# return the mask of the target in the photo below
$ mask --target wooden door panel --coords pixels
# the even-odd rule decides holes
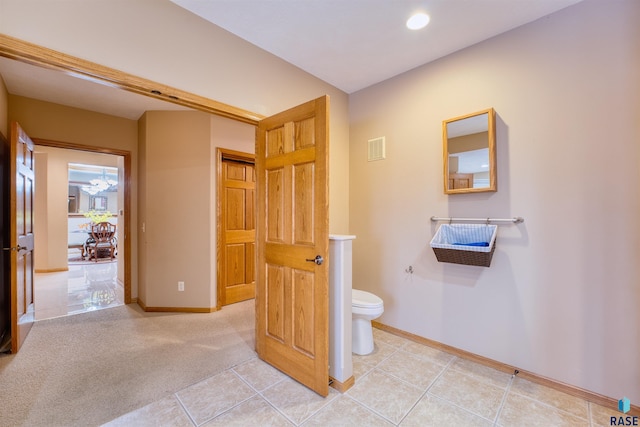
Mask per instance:
[[[315,120],[312,116],[311,118],[301,120],[295,122],[295,149],[297,150],[315,145]]]
[[[266,157],[271,157],[283,154],[284,152],[284,126],[282,126],[267,130],[266,147],[266,151],[265,153]]]
[[[227,278],[226,284],[227,288],[232,288],[248,284],[252,284],[255,280],[254,275],[255,243],[240,243],[242,244],[227,245],[225,254]],[[237,290],[229,290],[232,292],[241,292]]]
[[[314,245],[314,222],[313,207],[314,197],[313,199],[315,178],[313,162],[294,166],[294,178],[293,182],[294,200],[296,207],[294,215],[294,244],[301,245]]]
[[[266,361],[323,396],[328,395],[328,262],[317,264],[311,262],[318,254],[327,261],[328,249],[328,97],[323,97],[261,121],[258,126],[256,146],[257,237],[256,242],[257,263],[256,278],[256,349],[260,358]]]
[[[220,235],[222,249],[220,267],[221,305],[226,305],[255,297],[255,200],[255,168],[253,164],[245,161],[222,160],[222,166],[223,196],[221,201],[223,214],[220,220],[223,226]]]
[[[24,224],[23,232],[19,239],[26,247],[34,248],[33,227],[33,205],[34,195],[33,193],[34,175],[30,175],[28,179],[25,180],[24,197],[20,198],[24,201],[23,215],[22,216]],[[25,305],[24,310],[27,314],[31,308],[33,311],[34,297],[34,252],[31,250],[24,253],[23,259],[25,264],[24,272],[25,296]],[[25,169],[33,173],[33,155],[25,157]]]
[[[26,289],[27,278],[25,272],[27,265],[26,261],[24,257],[18,257],[17,262],[16,269],[17,281],[18,285],[16,289],[17,294],[16,313],[18,317],[21,317],[27,313],[27,304]]]
[[[227,245],[226,252],[227,281],[225,286],[232,286],[246,283],[245,280],[245,244],[234,244],[232,245]]]
[[[238,180],[244,183],[246,175],[246,168],[244,164],[240,164],[228,163],[227,166],[227,180]]]
[[[255,230],[255,224],[256,220],[255,215],[255,191],[252,187],[251,189],[245,189],[245,225],[247,230]],[[255,181],[250,181],[253,187],[255,187]]]
[[[245,259],[247,260],[245,266],[245,275],[247,283],[255,283],[255,241],[250,243],[245,243]]]
[[[285,318],[284,314],[285,300],[285,268],[280,265],[267,264],[265,278],[266,284],[265,288],[266,292],[266,304],[267,322],[266,329],[267,333],[271,338],[283,343],[285,342]]]
[[[34,146],[33,142],[17,123],[13,122],[11,126],[11,193],[10,197],[11,223],[11,274],[11,319],[12,353],[18,352],[32,327],[34,319],[33,303],[34,268],[33,257],[34,241],[33,218],[34,176]]]
[[[285,230],[283,213],[285,209],[284,180],[284,173],[283,169],[276,169],[267,172],[266,194],[267,236],[267,241],[272,242],[278,242],[282,243],[286,240],[284,234]]]
[[[240,188],[226,188],[226,231],[245,230],[245,190]]]
[[[292,327],[294,332],[293,343],[294,348],[310,357],[315,357],[314,326],[315,322],[314,303],[315,287],[314,278],[314,274],[306,271],[294,270],[293,272],[292,295],[293,299],[292,304],[293,308]]]
[[[18,213],[24,212],[25,206],[25,201],[26,193],[25,189],[26,185],[26,180],[24,176],[18,175],[16,178],[16,182],[15,186],[16,196],[15,207]],[[26,227],[24,215],[18,214],[16,217],[16,233],[20,236],[26,234]],[[25,157],[22,156],[18,157],[18,162],[19,161]]]

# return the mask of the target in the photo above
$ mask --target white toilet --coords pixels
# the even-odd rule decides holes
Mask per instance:
[[[371,321],[381,316],[384,310],[383,302],[381,298],[371,293],[362,290],[352,289],[352,352],[359,355],[365,355],[371,353],[374,348],[373,335],[372,330]]]

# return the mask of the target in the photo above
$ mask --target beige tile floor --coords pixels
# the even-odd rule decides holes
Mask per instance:
[[[117,262],[108,262],[100,261],[96,263],[69,264],[69,271],[46,273],[36,273],[34,283],[34,317],[36,321],[112,307],[124,304],[124,290],[117,282]]]
[[[375,350],[370,356],[354,356],[355,385],[343,395],[331,388],[328,397],[323,398],[256,358],[234,367],[156,402],[111,421],[107,426],[391,426],[568,426],[609,426],[609,417],[621,415],[613,408],[606,408],[486,367],[379,330],[374,330]]]

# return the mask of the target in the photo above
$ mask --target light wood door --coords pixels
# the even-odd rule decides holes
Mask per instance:
[[[33,305],[34,265],[33,253],[34,245],[33,219],[34,181],[34,144],[18,123],[14,122],[11,125],[11,177],[10,184],[11,236],[10,240],[11,248],[11,321],[12,353],[17,353],[32,327],[34,319]]]
[[[473,181],[474,177],[473,174],[459,173],[449,173],[449,189],[454,189],[473,188]]]
[[[221,275],[223,288],[221,305],[226,305],[250,299],[255,297],[255,176],[255,167],[253,163],[228,159],[223,156],[222,166],[221,210],[222,236],[222,258],[220,265],[222,269]]]
[[[328,147],[328,125],[329,99],[325,96],[265,119],[258,123],[256,143],[257,205],[256,348],[259,357],[323,396],[328,395]],[[316,257],[322,257],[325,262],[315,262]]]

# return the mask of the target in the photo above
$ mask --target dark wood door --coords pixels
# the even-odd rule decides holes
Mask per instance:
[[[11,222],[10,226],[11,232],[10,242],[11,259],[10,263],[11,275],[11,321],[12,353],[18,352],[33,325],[34,317],[33,307],[34,297],[34,257],[33,207],[34,195],[34,145],[32,141],[17,123],[13,121],[11,128],[10,154],[11,158],[10,199]]]

